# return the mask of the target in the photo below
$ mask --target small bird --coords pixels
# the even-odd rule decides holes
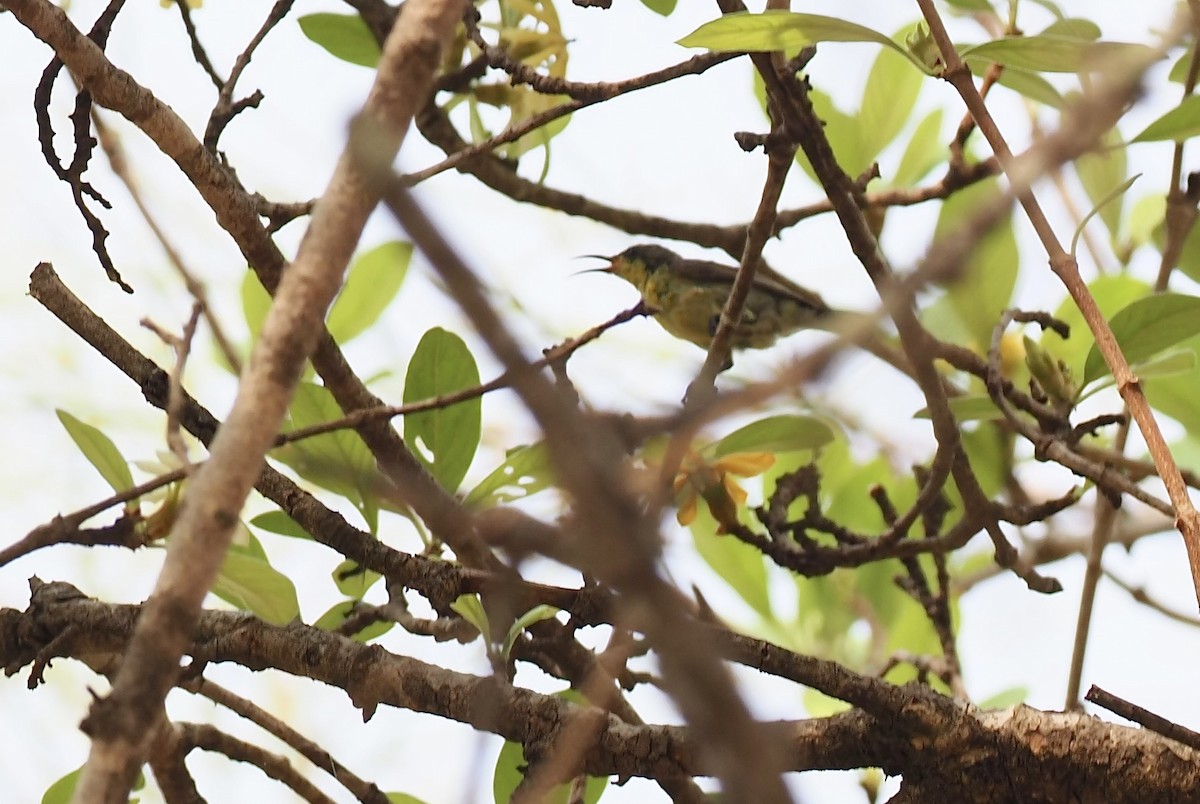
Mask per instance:
[[[735,267],[711,261],[685,258],[660,245],[643,244],[633,246],[612,257],[587,255],[611,261],[609,267],[592,270],[618,276],[637,288],[647,309],[668,333],[707,349],[711,342],[738,271]],[[803,329],[828,326],[824,320],[835,314],[818,295],[795,284],[779,274],[760,265],[732,338],[732,346],[736,349],[769,347],[782,337]]]

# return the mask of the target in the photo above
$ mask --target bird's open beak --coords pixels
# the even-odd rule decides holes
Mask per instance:
[[[599,259],[607,261],[611,264],[602,268],[587,269],[575,272],[573,275],[578,275],[584,273],[600,272],[601,273],[611,273],[613,257],[601,255],[580,255],[574,259]]]

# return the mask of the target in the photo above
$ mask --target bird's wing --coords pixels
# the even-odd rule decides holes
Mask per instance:
[[[819,311],[829,310],[828,306],[818,294],[800,286],[775,271],[760,265],[755,273],[755,283],[764,289],[793,299],[798,303]],[[738,269],[724,264],[705,260],[685,259],[676,264],[676,270],[681,278],[699,283],[724,284],[732,284],[737,274]]]

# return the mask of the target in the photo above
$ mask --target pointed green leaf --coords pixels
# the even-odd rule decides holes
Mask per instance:
[[[394,298],[404,280],[413,249],[410,243],[394,241],[376,247],[357,257],[349,268],[344,286],[332,304],[327,320],[327,327],[337,343],[345,344],[372,325]]]
[[[1147,297],[1134,302],[1115,315],[1109,323],[1127,360],[1130,364],[1146,360],[1164,350],[1200,333],[1200,298],[1178,294],[1163,293]],[[1086,359],[1083,380],[1084,385],[1110,372],[1109,368],[1094,344]]]
[[[1124,196],[1123,191],[1114,198],[1109,195],[1126,181],[1127,173],[1126,153],[1118,130],[1112,129],[1101,139],[1096,150],[1086,153],[1075,161],[1076,172],[1095,210],[1099,210],[1099,214],[1110,234],[1110,240],[1115,241],[1119,232]]]
[[[963,49],[960,54],[963,61],[1002,65],[1010,68],[1035,72],[1075,73],[1086,70],[1091,64],[1104,65],[1119,60],[1133,61],[1146,58],[1152,51],[1146,46],[1129,43],[1084,41],[1072,36],[1048,35],[1006,37]]]
[[[1200,396],[1200,370],[1194,369],[1169,376],[1157,376],[1152,381],[1145,383],[1144,391],[1149,402],[1155,410],[1179,422],[1188,434],[1200,434],[1200,407],[1195,403]],[[1186,350],[1194,352],[1200,349],[1200,337],[1194,337],[1184,343]],[[1197,464],[1186,462],[1183,456],[1176,453],[1176,459],[1182,464],[1193,467]],[[1183,442],[1187,444],[1200,443],[1192,435]],[[1176,450],[1173,444],[1172,451]]]
[[[70,804],[73,798],[74,792],[83,769],[81,767],[59,778],[46,789],[41,800],[41,804]]]
[[[529,763],[524,754],[523,746],[519,743],[511,741],[505,741],[498,755],[493,777],[493,799],[496,804],[508,804],[513,800],[515,792],[524,779]],[[566,782],[545,794],[539,799],[544,804],[597,804],[606,788],[608,781],[607,777],[588,777],[584,787],[582,798],[577,800],[572,797],[572,784]],[[582,705],[588,705],[577,696],[562,694],[558,696]]]
[[[852,708],[851,704],[845,702],[827,695],[815,689],[806,687],[803,692],[802,703],[805,711],[811,718],[818,719],[830,717],[847,711]]]
[[[905,50],[890,38],[867,27],[834,17],[774,10],[768,10],[761,13],[735,12],[706,23],[676,42],[685,47],[697,47],[715,51],[742,51],[753,52],[772,51],[795,52],[807,46],[821,42],[869,42],[883,45],[899,53],[915,65]]]
[[[937,109],[927,115],[917,126],[902,156],[891,183],[895,187],[913,187],[937,166],[948,159],[948,148],[941,138],[943,110]]]
[[[814,88],[808,94],[814,110],[824,125],[824,130],[839,166],[851,176],[861,175],[870,165],[875,156],[864,142],[864,129],[857,117],[846,113],[837,108],[828,94]],[[798,149],[796,157],[797,162],[811,179],[816,182],[816,175],[803,151]],[[765,92],[761,99],[765,106]]]
[[[716,457],[745,452],[767,452],[774,453],[818,449],[832,441],[835,435],[829,425],[820,419],[809,416],[783,414],[762,419],[747,425],[722,438],[716,445],[715,452]]]
[[[322,47],[338,59],[369,68],[376,68],[381,52],[379,46],[370,30],[360,16],[329,13],[314,13],[302,16],[298,20],[301,30],[308,39]]]
[[[553,477],[547,449],[542,441],[534,444],[515,447],[507,451],[505,461],[478,484],[465,498],[464,504],[469,507],[482,507],[509,502],[527,497],[552,485]]]
[[[643,5],[661,16],[669,16],[674,10],[677,4],[677,0],[642,0]]]
[[[1200,96],[1193,95],[1186,98],[1176,107],[1149,124],[1143,131],[1133,138],[1130,142],[1145,142],[1170,140],[1183,141],[1200,133]]]
[[[354,614],[357,601],[352,600],[338,602],[318,618],[312,625],[316,628],[327,631],[337,630]],[[379,620],[348,636],[356,642],[367,643],[381,636],[391,630],[396,623],[390,621]]]
[[[1178,270],[1194,281],[1200,281],[1200,227],[1194,223],[1184,239],[1182,250],[1179,255]],[[1159,238],[1165,245],[1165,228],[1158,231]]]
[[[474,457],[481,435],[481,399],[477,397],[453,405],[406,416],[404,420],[404,438],[408,445],[444,488],[453,493],[457,491]],[[411,403],[433,398],[479,385],[479,374],[473,357],[461,338],[443,329],[435,327],[426,332],[420,341],[409,365],[403,395],[404,403]]]
[[[250,520],[250,524],[268,532],[300,539],[312,539],[311,535],[293,519],[287,514],[281,510],[273,510],[259,515]]]
[[[962,331],[976,348],[985,349],[990,342],[992,331],[1003,310],[1008,307],[1015,287],[1020,256],[1010,214],[979,240],[973,249],[964,269],[947,291],[946,299]],[[935,239],[959,236],[961,222],[970,220],[975,211],[996,201],[1001,192],[996,180],[988,180],[963,189],[946,200],[943,204],[935,230]]]
[[[256,341],[260,335],[262,326],[273,300],[254,271],[247,268],[242,280],[241,295],[243,314],[252,341]]]
[[[299,616],[299,607],[294,585],[286,576],[274,569],[261,552],[261,546],[256,549],[233,545],[227,553],[220,572],[211,590],[212,594],[240,609],[252,612],[265,621],[277,625],[284,625]]]
[[[1021,703],[1028,699],[1029,689],[1021,686],[1015,686],[1000,691],[982,701],[978,705],[979,710],[991,710],[1006,709]]]
[[[1101,214],[1107,208],[1116,207],[1119,211],[1120,203],[1114,203],[1119,201],[1141,174],[1139,173],[1121,183],[1099,199],[1096,204],[1079,223],[1073,235],[1069,251],[1071,255],[1075,257],[1078,240],[1082,235],[1084,228],[1094,215]],[[1109,231],[1115,233],[1115,227]],[[1118,224],[1114,221],[1114,227]]]
[[[478,630],[485,640],[490,640],[490,628],[488,616],[478,595],[474,594],[465,594],[457,598],[449,607]]]
[[[1190,71],[1192,50],[1188,48],[1176,61],[1170,70],[1168,78],[1171,82],[1182,84],[1186,83],[1188,72]]]
[[[339,563],[332,573],[332,578],[339,591],[347,597],[356,600],[361,600],[371,588],[382,576],[378,573],[360,566],[357,562],[348,559]]]
[[[869,156],[867,162],[875,161],[883,150],[894,141],[911,117],[925,77],[922,73],[906,68],[903,57],[888,49],[883,49],[878,53],[868,76],[858,117],[865,149]]]
[[[1071,337],[1064,341],[1058,335],[1048,332],[1041,336],[1041,347],[1052,354],[1055,359],[1064,361],[1075,378],[1082,377],[1088,352],[1093,344],[1093,338],[1077,307],[1067,295],[1054,313],[1055,318],[1067,324],[1070,329]],[[1125,274],[1113,274],[1099,276],[1088,284],[1088,288],[1105,318],[1110,321],[1120,311],[1135,301],[1149,294],[1152,290],[1147,283]]]
[[[501,655],[507,659],[515,642],[522,632],[538,622],[554,618],[560,610],[556,607],[547,604],[543,604],[532,608],[516,619],[510,627],[501,648]]]
[[[119,493],[133,487],[134,483],[128,464],[112,441],[96,427],[86,424],[64,410],[58,409],[56,414],[69,435],[85,457],[98,471],[115,492]]]
[[[362,510],[374,497],[378,477],[373,456],[359,435],[351,429],[342,429],[291,443],[271,451],[270,456],[284,462],[306,479],[347,498]],[[343,413],[327,388],[308,382],[302,382],[297,386],[289,410],[289,420],[284,432],[299,429],[343,418]]]
[[[1026,98],[1056,109],[1061,109],[1066,105],[1062,96],[1056,88],[1039,74],[1017,70],[1003,70],[996,82]],[[978,68],[980,73],[986,72],[986,65],[974,64],[972,68]]]
[[[1129,241],[1135,248],[1150,242],[1156,229],[1161,229],[1164,220],[1166,207],[1166,198],[1161,192],[1139,198],[1132,206],[1127,223],[1127,236]]]
[[[1078,40],[1084,42],[1091,42],[1099,39],[1102,34],[1101,29],[1092,21],[1080,18],[1063,18],[1057,20],[1038,34],[1045,36],[1059,36]]]
[[[1188,349],[1174,352],[1131,366],[1136,375],[1143,380],[1153,378],[1167,377],[1186,373],[1195,369],[1197,365],[1197,355],[1195,350]]]

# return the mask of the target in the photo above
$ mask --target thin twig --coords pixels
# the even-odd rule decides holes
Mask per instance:
[[[1139,724],[1152,731],[1181,743],[1194,749],[1200,750],[1200,734],[1166,719],[1142,707],[1121,698],[1093,685],[1084,698],[1089,701],[1098,705],[1126,719]]]
[[[226,361],[239,375],[241,371],[241,360],[208,302],[206,288],[186,264],[181,254],[174,246],[156,219],[142,195],[138,184],[132,172],[119,138],[109,129],[99,114],[93,112],[92,119],[97,135],[97,139],[108,160],[112,170],[125,186],[145,222],[159,243],[171,264],[183,280],[188,291],[197,302],[218,347]]]

